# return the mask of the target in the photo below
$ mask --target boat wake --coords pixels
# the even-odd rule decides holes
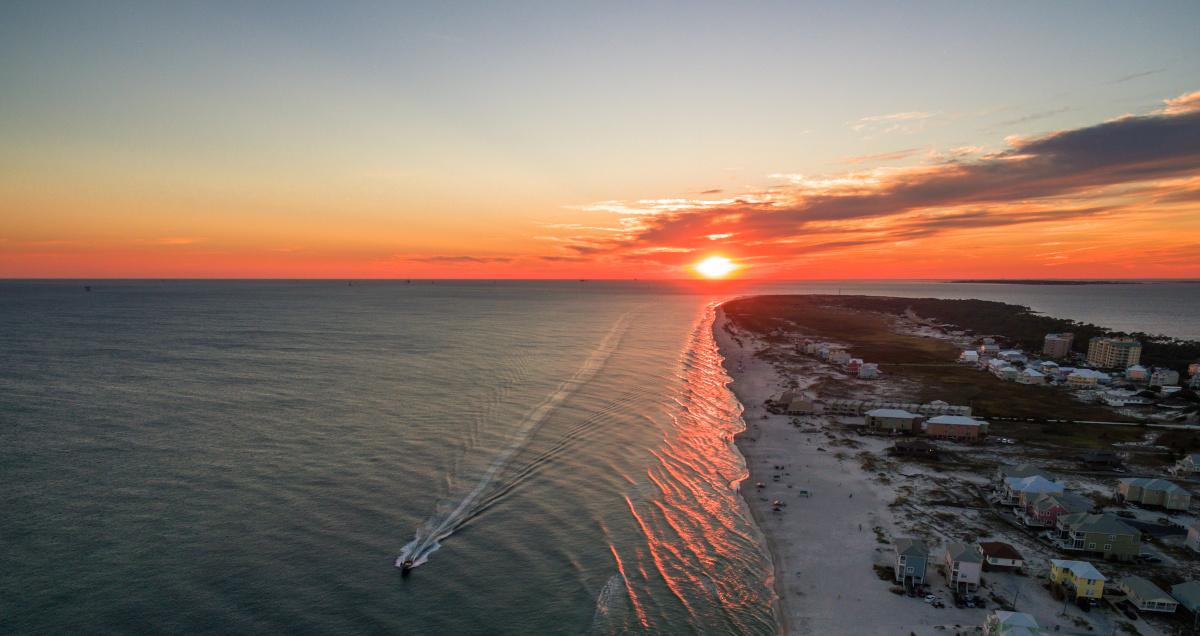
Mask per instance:
[[[441,542],[476,514],[481,505],[489,505],[495,497],[484,497],[496,478],[524,446],[546,417],[581,387],[590,381],[616,350],[623,335],[628,327],[630,314],[626,313],[619,318],[589,356],[570,378],[563,382],[527,414],[514,429],[508,445],[500,451],[474,487],[457,503],[445,502],[437,506],[437,511],[417,530],[413,539],[402,548],[395,561],[395,566],[406,570],[420,566],[428,561],[430,555],[441,547]]]

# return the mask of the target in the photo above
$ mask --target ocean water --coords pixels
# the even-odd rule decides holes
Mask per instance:
[[[85,293],[80,282],[9,281],[0,289],[0,633],[409,633],[414,634],[775,633],[770,557],[736,490],[746,470],[731,440],[743,425],[711,336],[714,303],[742,293],[789,291],[992,298],[1109,326],[1196,337],[1200,287],[1185,284],[1055,288],[925,283],[801,283],[739,286],[582,282],[176,282],[104,281]],[[393,564],[408,557],[421,564],[406,578]]]

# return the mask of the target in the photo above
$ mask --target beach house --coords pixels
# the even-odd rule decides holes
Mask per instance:
[[[1062,495],[1064,491],[1063,484],[1049,480],[1039,475],[1035,475],[1027,477],[1011,477],[1006,479],[999,503],[1022,509],[1026,508],[1039,496],[1046,494]]]
[[[1023,557],[1018,550],[1008,543],[998,542],[982,542],[978,544],[980,553],[983,558],[983,570],[1010,570],[1024,567],[1025,563]]]
[[[988,425],[987,421],[977,420],[967,416],[953,415],[941,415],[925,420],[923,427],[925,434],[931,437],[948,439],[965,440],[973,440],[978,439],[986,435]]]
[[[1151,506],[1157,506],[1172,510],[1187,510],[1190,506],[1191,494],[1186,490],[1167,480],[1155,478],[1125,478],[1119,480],[1116,493],[1117,500]]]
[[[828,361],[833,364],[842,365],[849,363],[851,357],[847,350],[841,349],[832,349],[828,355]]]
[[[902,583],[906,586],[914,584],[923,584],[925,580],[926,569],[929,558],[929,549],[923,541],[913,538],[899,538],[894,541],[895,560],[894,573],[896,582]]]
[[[1063,550],[1101,554],[1104,558],[1122,561],[1132,561],[1139,553],[1141,532],[1126,524],[1114,514],[1073,513],[1060,516],[1057,520],[1055,526],[1057,533],[1055,545]]]
[[[1089,369],[1076,369],[1067,375],[1066,381],[1069,386],[1076,388],[1084,388],[1093,387],[1109,378],[1108,374],[1102,372]]]
[[[982,557],[978,545],[955,542],[947,545],[943,555],[943,561],[946,567],[948,584],[957,592],[971,592],[976,590],[979,586],[982,567]]]
[[[989,615],[984,624],[982,633],[986,636],[1036,636],[1043,633],[1036,621],[1030,614],[1000,610],[995,610]]]
[[[1171,596],[1183,607],[1194,615],[1194,618],[1200,619],[1200,581],[1193,580],[1171,586]]]
[[[863,360],[859,358],[852,358],[845,364],[845,369],[848,373],[852,373],[857,374],[861,368],[863,364]]]
[[[1020,350],[1002,350],[996,355],[1001,359],[1011,363],[1020,363],[1024,364],[1028,361],[1028,357]]]
[[[1046,383],[1046,378],[1045,374],[1031,368],[1026,368],[1016,377],[1016,381],[1021,384],[1034,385],[1041,385]]]
[[[1092,511],[1094,503],[1086,497],[1075,493],[1061,492],[1046,492],[1037,495],[1021,509],[1020,518],[1025,525],[1032,527],[1055,527],[1058,518],[1063,515]]]
[[[1055,584],[1063,587],[1077,598],[1100,599],[1103,594],[1104,583],[1107,579],[1091,564],[1085,561],[1051,559],[1050,580]]]
[[[982,343],[978,348],[979,355],[993,356],[999,353],[1000,349],[994,338],[988,337],[982,338]]]
[[[1148,383],[1153,386],[1177,386],[1180,380],[1180,376],[1178,372],[1172,369],[1160,368],[1155,368],[1149,376]]]
[[[857,374],[860,379],[877,379],[879,376],[879,368],[877,363],[863,363]]]
[[[908,434],[920,431],[920,423],[924,420],[923,416],[900,409],[893,409],[881,408],[868,411],[865,417],[866,428],[872,432],[892,434]]]
[[[1172,596],[1147,579],[1139,576],[1129,576],[1124,578],[1119,582],[1118,589],[1125,593],[1129,601],[1140,611],[1148,611],[1170,613],[1175,611],[1179,604]]]
[[[986,367],[988,371],[997,377],[1002,377],[1004,374],[1006,369],[1012,368],[1010,364],[1006,361],[998,358],[993,358],[988,361]]]
[[[961,352],[958,360],[960,363],[971,364],[977,364],[980,358],[978,352],[973,350],[966,350]]]
[[[1050,481],[1054,481],[1055,477],[1049,472],[1036,465],[1024,463],[1026,464],[1002,464],[998,465],[992,476],[992,480],[993,490],[999,493],[1003,493],[1007,479],[1011,477],[1019,477],[1040,476]]]
[[[805,396],[795,396],[788,404],[786,408],[786,413],[790,415],[798,415],[811,414],[820,412],[819,405],[812,398]]]

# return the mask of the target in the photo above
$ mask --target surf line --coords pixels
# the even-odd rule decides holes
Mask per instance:
[[[550,413],[582,386],[589,382],[603,366],[615,351],[628,326],[630,311],[618,318],[597,346],[571,377],[563,382],[527,414],[518,424],[507,447],[501,450],[471,491],[444,514],[435,513],[417,530],[413,539],[403,547],[395,562],[396,567],[407,569],[419,566],[427,562],[430,555],[440,548],[440,543],[471,517],[486,490]],[[439,511],[449,507],[443,503],[436,507]]]

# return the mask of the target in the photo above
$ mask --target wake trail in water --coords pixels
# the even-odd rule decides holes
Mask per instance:
[[[427,562],[430,554],[440,548],[440,542],[449,536],[472,516],[482,496],[500,473],[524,446],[532,434],[550,413],[582,386],[589,382],[617,349],[621,338],[628,326],[630,312],[618,318],[612,327],[591,354],[570,378],[562,383],[519,422],[507,447],[501,450],[475,486],[462,500],[452,506],[438,505],[438,511],[417,530],[414,539],[403,547],[395,562],[396,567],[403,567],[406,561],[411,561],[414,568]]]

